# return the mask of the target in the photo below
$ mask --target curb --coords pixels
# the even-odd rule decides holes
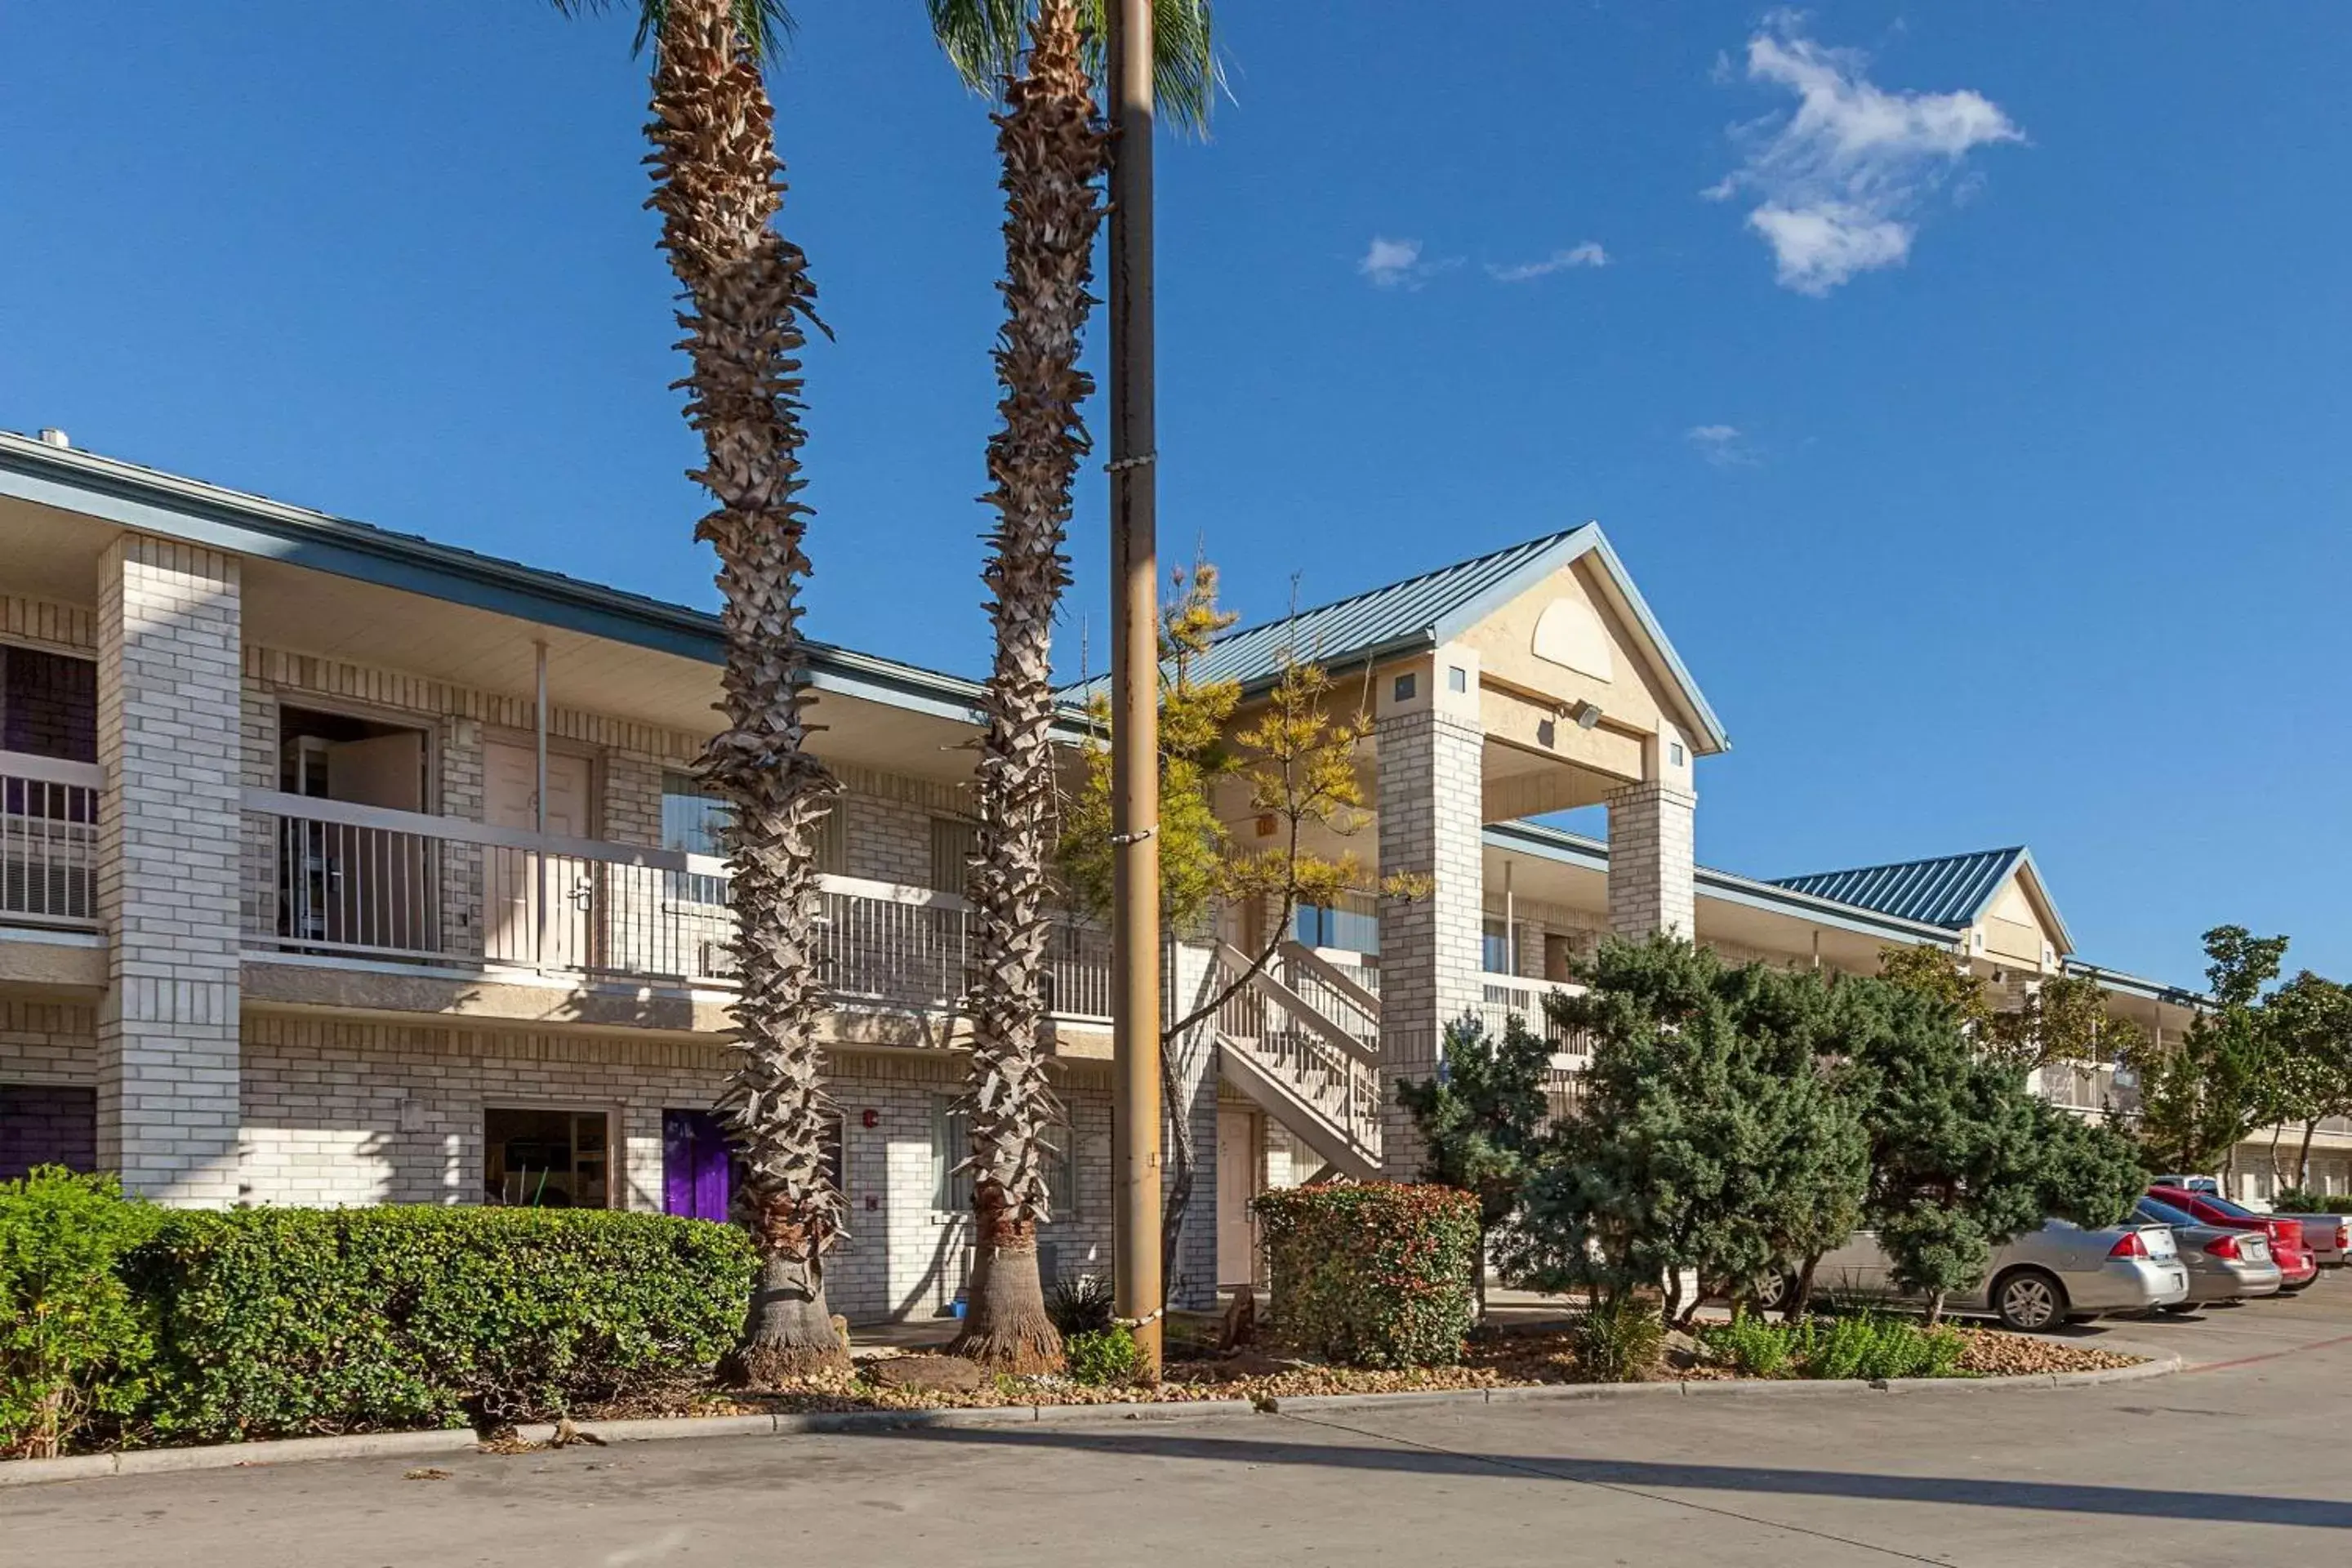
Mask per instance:
[[[1553,1384],[1405,1393],[1310,1395],[1248,1401],[1239,1398],[1195,1401],[730,1415],[605,1421],[580,1429],[608,1444],[746,1436],[800,1436],[911,1429],[948,1429],[1033,1425],[1066,1426],[1111,1421],[1171,1421],[1436,1405],[1740,1397],[1819,1398],[1871,1394],[2082,1388],[2141,1381],[2181,1372],[2188,1363],[2178,1354],[2121,1369],[1977,1379],[1903,1379],[1875,1382],[1754,1379],[1615,1384]],[[215,1470],[289,1463],[472,1452],[480,1442],[470,1429],[446,1429],[285,1439],[196,1447],[149,1449],[0,1463],[0,1489],[113,1477]],[[524,1441],[548,1443],[556,1430],[552,1424],[531,1424],[517,1428]]]

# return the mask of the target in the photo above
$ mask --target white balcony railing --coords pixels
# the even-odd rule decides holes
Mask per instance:
[[[0,751],[0,923],[93,929],[98,925],[97,886],[98,830],[104,773],[95,765]]]
[[[1538,980],[1489,973],[1481,975],[1482,1001],[1475,1012],[1490,1037],[1499,1037],[1511,1016],[1518,1016],[1528,1028],[1544,1037],[1552,1047],[1556,1066],[1570,1070],[1579,1069],[1591,1060],[1591,1040],[1584,1032],[1567,1029],[1552,1021],[1544,998],[1554,994],[1568,995],[1580,994],[1583,988],[1569,983]]]
[[[722,987],[733,984],[726,862],[710,857],[511,830],[444,817],[249,789],[245,795],[247,876],[245,926],[249,947],[287,954],[527,970]],[[844,1002],[935,1011],[955,1008],[962,991],[968,915],[959,896],[829,875],[824,879],[818,952],[829,989]],[[1106,1017],[1109,993],[1108,939],[1083,926],[1056,922],[1049,938],[1047,1010],[1062,1017]]]

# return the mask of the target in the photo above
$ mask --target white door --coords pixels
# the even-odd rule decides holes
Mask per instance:
[[[335,941],[400,951],[425,951],[436,876],[435,847],[427,837],[404,832],[370,828],[341,831],[337,898],[331,909],[330,936]],[[327,794],[333,800],[420,813],[424,808],[425,735],[404,731],[356,742],[331,743],[326,750]]]
[[[583,968],[593,951],[594,910],[593,862],[493,846],[485,850],[486,957],[556,968]],[[488,826],[529,832],[536,828],[536,756],[531,747],[488,742],[484,746],[484,816]],[[555,837],[587,838],[590,767],[585,757],[551,752],[548,758],[547,832]],[[538,901],[543,879],[547,903],[545,954],[534,958],[540,930]]]
[[[1218,1278],[1220,1285],[1248,1285],[1255,1279],[1256,1226],[1247,1205],[1257,1194],[1258,1116],[1251,1111],[1219,1109],[1217,1133],[1217,1236]]]

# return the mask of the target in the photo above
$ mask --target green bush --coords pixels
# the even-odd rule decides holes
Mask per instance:
[[[1770,1322],[1753,1315],[1741,1315],[1728,1324],[1701,1328],[1697,1336],[1721,1361],[1744,1376],[1775,1379],[1786,1375],[1796,1354],[1795,1335],[1790,1325]]]
[[[1480,1243],[1479,1201],[1468,1193],[1434,1185],[1377,1183],[1303,1187],[1267,1193],[1255,1201],[1273,1275],[1272,1312],[1277,1331],[1294,1343],[1339,1363],[1374,1368],[1458,1363],[1473,1317],[1473,1289]]]
[[[153,1349],[153,1315],[128,1290],[117,1268],[123,1254],[149,1236],[159,1212],[122,1198],[112,1175],[80,1175],[46,1165],[23,1179],[0,1183],[0,1457],[48,1457],[103,1423],[120,1423],[138,1409]]]
[[[1071,1378],[1081,1384],[1102,1386],[1123,1385],[1133,1382],[1141,1365],[1141,1352],[1129,1330],[1117,1326],[1096,1330],[1083,1330],[1066,1338],[1063,1345],[1066,1370]]]
[[[1793,1330],[1792,1346],[1803,1377],[1874,1381],[1901,1378],[1943,1378],[1956,1375],[1964,1343],[1957,1332],[1944,1326],[1930,1331],[1912,1321],[1878,1313],[1811,1320]]]
[[[126,1266],[132,1286],[163,1314],[151,1415],[158,1436],[204,1442],[429,1425],[495,1425],[626,1393],[661,1377],[708,1367],[732,1343],[743,1317],[754,1265],[747,1237],[730,1226],[652,1215],[602,1211],[391,1206],[327,1211],[269,1208],[171,1215]]]
[[[1596,1381],[1617,1383],[1646,1380],[1656,1371],[1664,1343],[1665,1327],[1657,1307],[1647,1301],[1631,1296],[1594,1305],[1579,1320],[1572,1336],[1580,1364]]]

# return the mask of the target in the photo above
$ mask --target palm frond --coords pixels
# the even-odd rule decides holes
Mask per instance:
[[[796,26],[784,0],[735,0],[738,27],[750,43],[753,58],[766,61],[782,53]],[[634,0],[638,19],[632,49],[642,54],[650,42],[657,42],[667,8],[667,0]],[[568,16],[600,16],[613,9],[614,0],[550,0],[559,13]]]
[[[1181,132],[1205,136],[1216,98],[1229,95],[1223,64],[1215,50],[1211,0],[1154,0],[1155,101],[1160,118]],[[935,37],[961,79],[974,91],[995,95],[1005,78],[1017,73],[1033,0],[926,0]],[[1107,5],[1117,0],[1080,0],[1087,72],[1099,82],[1106,69]]]

